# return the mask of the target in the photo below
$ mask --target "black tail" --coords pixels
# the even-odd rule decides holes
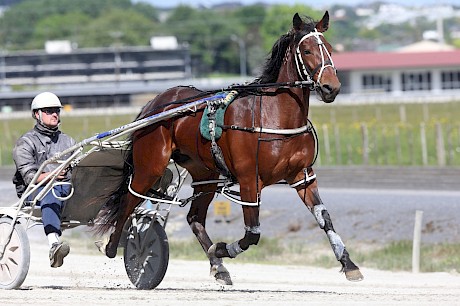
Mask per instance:
[[[100,210],[96,219],[96,225],[94,229],[96,233],[101,235],[107,233],[116,223],[119,218],[122,211],[120,208],[123,204],[123,200],[128,191],[129,178],[133,172],[132,159],[133,161],[132,151],[130,147],[126,152],[121,183],[118,187],[109,197],[105,203]]]

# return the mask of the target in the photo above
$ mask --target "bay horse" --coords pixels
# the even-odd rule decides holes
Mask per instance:
[[[307,17],[301,17],[296,13],[293,18],[292,29],[275,43],[265,64],[262,75],[253,83],[261,87],[256,90],[242,90],[225,111],[222,135],[216,142],[221,152],[220,156],[228,175],[239,184],[244,222],[244,237],[232,243],[221,242],[214,244],[205,229],[207,211],[217,189],[217,183],[198,184],[204,181],[214,181],[219,178],[222,172],[212,151],[212,143],[200,134],[199,128],[203,110],[158,122],[133,132],[131,136],[132,148],[129,158],[125,165],[126,175],[132,175],[131,188],[138,194],[146,194],[151,186],[162,176],[171,158],[188,170],[194,183],[194,198],[187,216],[187,222],[201,245],[210,262],[212,274],[218,282],[228,285],[232,284],[230,274],[223,264],[223,257],[234,258],[252,245],[257,245],[261,234],[259,219],[260,194],[263,188],[284,180],[296,190],[300,198],[314,216],[320,228],[325,231],[336,258],[341,264],[347,279],[351,281],[361,281],[363,277],[359,269],[351,260],[343,242],[335,231],[329,214],[319,195],[313,167],[316,140],[308,118],[310,92],[314,90],[325,103],[333,102],[341,87],[331,56],[332,48],[322,34],[329,28],[329,15],[327,10],[321,20],[317,22]],[[104,253],[111,258],[115,257],[123,226],[141,199],[129,191],[124,181],[98,215],[103,221],[99,229],[102,233],[115,226]],[[165,103],[171,101],[190,101],[207,94],[193,87],[180,86],[169,89],[148,102],[141,111],[137,119],[176,107],[178,103]],[[275,86],[297,81],[308,81],[299,86]]]

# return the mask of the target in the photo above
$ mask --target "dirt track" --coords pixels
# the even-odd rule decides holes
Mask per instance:
[[[47,257],[47,244],[40,228],[36,228],[38,235],[28,235],[31,240],[31,264],[28,276],[20,290],[0,291],[0,305],[135,305],[245,305],[324,305],[460,305],[460,276],[457,272],[447,273],[428,273],[414,274],[406,272],[386,272],[362,268],[365,280],[356,284],[346,281],[345,276],[338,273],[339,267],[332,269],[324,269],[305,266],[279,266],[242,264],[235,260],[227,260],[226,266],[232,275],[234,286],[224,288],[216,283],[209,275],[208,263],[204,261],[186,261],[170,260],[169,267],[164,280],[157,289],[150,291],[135,290],[125,273],[122,256],[111,260],[101,255],[84,255],[84,249],[78,246],[72,246],[72,250],[63,267],[58,269],[50,269]],[[389,176],[381,175],[382,181]],[[375,184],[376,180],[366,180]],[[394,180],[389,180],[388,184],[393,184]],[[446,190],[456,190],[452,186]],[[343,184],[344,180],[335,180]],[[338,227],[343,227],[337,220]],[[361,180],[365,179],[357,176]]]
[[[347,282],[344,275],[338,273],[338,269],[325,269],[302,266],[279,266],[248,264],[239,264],[237,260],[227,261],[226,265],[232,275],[234,286],[224,288],[215,282],[208,274],[208,263],[204,261],[189,261],[171,260],[164,280],[157,289],[150,291],[139,291],[132,286],[124,270],[122,256],[111,260],[101,255],[84,255],[74,251],[66,258],[64,266],[58,269],[51,269],[48,264],[46,244],[34,242],[31,246],[32,258],[29,274],[20,290],[0,291],[0,305],[119,305],[124,304],[147,305],[247,305],[249,301],[251,305],[355,305],[359,304],[386,305],[458,305],[460,294],[460,276],[456,273],[430,273],[414,274],[405,272],[397,273],[363,269],[365,280],[358,283]]]

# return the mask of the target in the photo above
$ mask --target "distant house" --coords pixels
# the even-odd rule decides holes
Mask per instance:
[[[460,50],[449,46],[422,42],[401,49],[397,52],[346,52],[333,54],[334,63],[338,71],[342,86],[341,93],[355,95],[370,95],[375,96],[381,94],[397,96],[410,95],[445,94],[451,91],[460,91]]]

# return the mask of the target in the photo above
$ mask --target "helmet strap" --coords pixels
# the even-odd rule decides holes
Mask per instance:
[[[37,111],[38,115],[38,119],[35,115],[35,111],[34,113],[34,117],[39,123],[40,121],[40,124],[44,125],[42,118],[42,111],[40,109]]]

